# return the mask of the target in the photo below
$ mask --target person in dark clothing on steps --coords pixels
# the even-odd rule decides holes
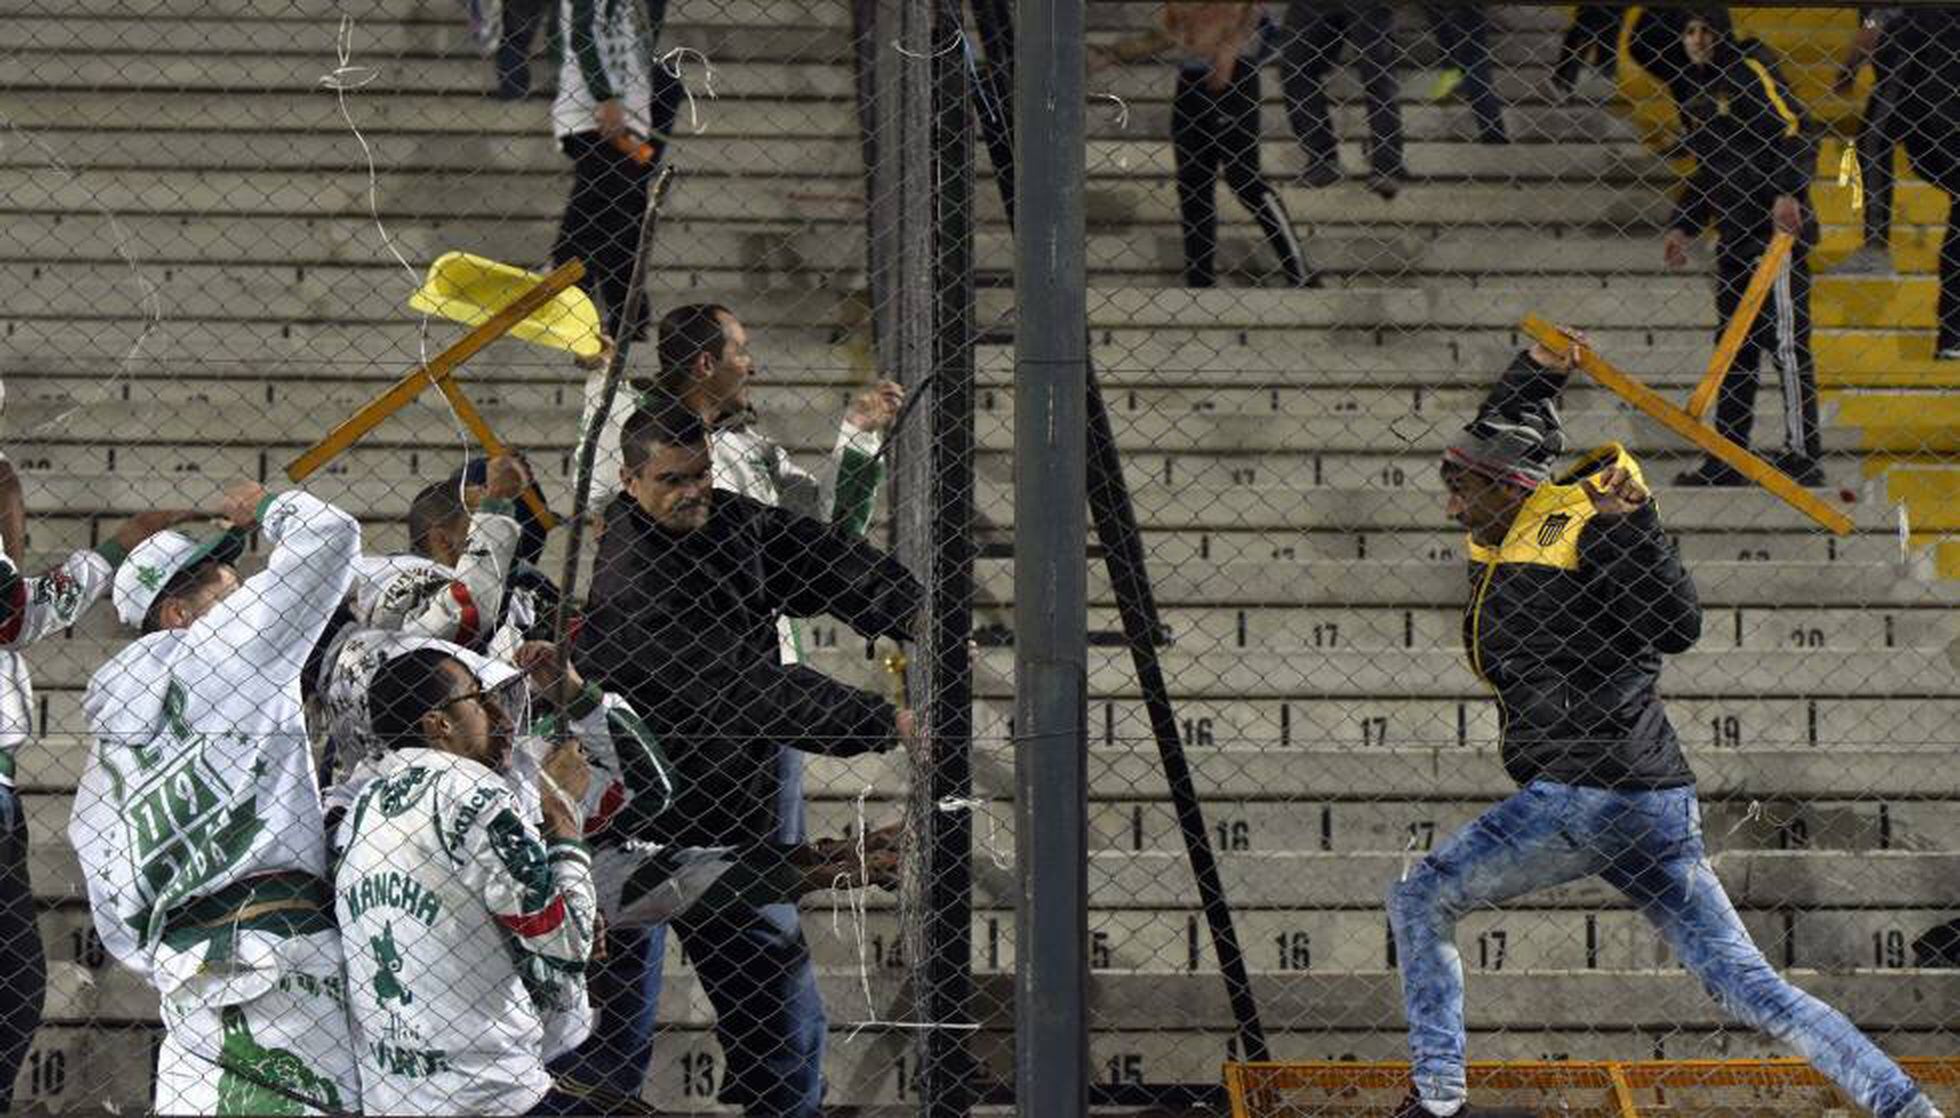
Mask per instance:
[[[1834,80],[1833,91],[1844,96],[1852,91],[1857,72],[1868,60],[1874,68],[1874,79],[1853,140],[1864,203],[1862,210],[1863,245],[1833,268],[1834,275],[1886,275],[1894,272],[1889,245],[1895,179],[1894,154],[1899,140],[1893,130],[1898,119],[1890,100],[1898,90],[1891,77],[1900,60],[1900,53],[1885,28],[1901,14],[1896,7],[1869,8],[1861,16],[1861,27]]]
[[[668,145],[683,88],[653,56],[653,37],[632,0],[561,0],[559,15],[559,77],[551,115],[554,136],[574,165],[571,191],[551,253],[554,266],[577,257],[588,269],[582,285],[600,307],[604,333],[611,338],[644,339],[651,309],[643,302],[633,323],[624,321],[641,219],[656,170]]]
[[[1939,287],[1935,355],[1938,360],[1960,361],[1960,7],[1909,8],[1887,27],[1887,39],[1898,60],[1888,75],[1889,87],[1882,92],[1894,118],[1887,132],[1905,146],[1914,171],[1948,195],[1947,222],[1939,250]]]
[[[1446,450],[1442,466],[1450,516],[1466,528],[1470,595],[1462,626],[1469,667],[1492,690],[1502,716],[1501,760],[1521,789],[1448,839],[1389,888],[1388,905],[1409,1025],[1413,1087],[1397,1118],[1523,1113],[1467,1105],[1463,974],[1453,937],[1461,915],[1567,883],[1596,876],[1621,893],[1666,937],[1677,958],[1732,1015],[1797,1051],[1850,1098],[1882,1118],[1932,1118],[1939,1113],[1913,1080],[1840,1013],[1783,979],[1754,945],[1706,854],[1694,777],[1657,690],[1664,657],[1689,650],[1703,630],[1697,590],[1659,516],[1636,461],[1617,443],[1595,449],[1564,473],[1553,473],[1564,445],[1556,403],[1585,345],[1577,334],[1562,355],[1538,345],[1516,357],[1473,420]]]
[[[780,654],[779,618],[828,614],[865,635],[908,640],[917,623],[924,590],[901,564],[843,529],[713,487],[708,433],[699,415],[671,398],[630,414],[620,434],[622,492],[606,509],[587,610],[575,641],[574,660],[582,674],[630,701],[662,744],[677,773],[675,805],[631,836],[663,844],[726,846],[771,842],[780,832],[781,751],[788,747],[840,757],[887,750],[915,737],[916,715],[800,664],[784,664]],[[672,924],[714,1009],[726,1066],[719,1098],[755,1118],[816,1118],[821,1113],[826,1017],[813,963],[794,904],[768,904],[681,918]]]
[[[1443,66],[1431,96],[1440,102],[1460,94],[1473,111],[1479,143],[1497,145],[1510,143],[1503,117],[1503,103],[1496,92],[1493,59],[1489,44],[1490,19],[1484,4],[1459,0],[1426,4],[1437,44],[1443,55]]]
[[[1350,51],[1365,92],[1369,137],[1369,190],[1385,198],[1393,198],[1408,175],[1405,164],[1392,12],[1387,4],[1358,0],[1291,0],[1287,13],[1282,62],[1282,80],[1290,125],[1307,159],[1299,182],[1308,187],[1326,187],[1342,180],[1337,143],[1325,90],[1327,75],[1338,64],[1344,46]]]
[[[1618,39],[1625,9],[1613,4],[1585,4],[1578,6],[1561,44],[1559,59],[1551,79],[1554,94],[1561,99],[1572,94],[1583,67],[1591,66],[1610,81],[1617,71]]]
[[[1740,446],[1749,446],[1761,362],[1766,356],[1777,365],[1782,388],[1785,449],[1773,463],[1803,486],[1823,485],[1815,367],[1811,355],[1809,250],[1817,241],[1817,222],[1806,200],[1815,158],[1799,105],[1758,43],[1734,41],[1726,8],[1690,10],[1670,70],[1678,75],[1668,84],[1682,120],[1682,143],[1697,160],[1664,239],[1664,258],[1670,268],[1686,267],[1690,243],[1711,228],[1718,237],[1716,291],[1717,337],[1734,313],[1775,231],[1789,232],[1797,238],[1787,262],[1722,383],[1715,408],[1714,429]],[[1742,485],[1746,480],[1728,465],[1710,457],[1674,480],[1692,486]]]
[[[1212,287],[1216,281],[1217,216],[1216,181],[1222,176],[1242,205],[1254,215],[1277,259],[1287,287],[1318,287],[1320,279],[1310,271],[1282,197],[1261,176],[1260,66],[1271,53],[1277,29],[1260,4],[1229,1],[1166,4],[1161,29],[1095,54],[1093,65],[1151,56],[1168,47],[1181,56],[1172,111],[1172,129],[1186,287]]]

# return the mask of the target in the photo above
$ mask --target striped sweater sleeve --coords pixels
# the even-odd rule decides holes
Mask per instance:
[[[486,778],[468,802],[478,810],[458,816],[467,828],[454,850],[461,860],[460,875],[468,891],[481,898],[492,917],[511,937],[517,950],[559,971],[581,971],[593,947],[596,903],[589,854],[583,843],[561,840],[546,842],[518,810],[514,794],[503,784]]]
[[[6,558],[0,558],[0,649],[18,649],[53,632],[70,627],[100,597],[112,581],[114,562],[121,555],[80,549],[72,554],[59,566],[39,576],[22,576]]]
[[[595,103],[615,99],[617,91],[605,66],[599,41],[603,33],[600,23],[603,11],[620,0],[569,0],[569,17],[566,32],[567,47],[577,64],[587,89]]]

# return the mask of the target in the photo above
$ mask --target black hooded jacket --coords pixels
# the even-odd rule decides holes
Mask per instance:
[[[1668,83],[1681,118],[1683,144],[1696,161],[1695,171],[1684,186],[1671,226],[1694,235],[1712,225],[1731,232],[1768,227],[1773,200],[1780,195],[1802,198],[1812,178],[1816,155],[1807,133],[1803,108],[1778,74],[1768,54],[1754,41],[1737,43],[1726,32],[1719,37],[1710,63],[1698,66],[1687,62],[1678,41]]]
[[[923,599],[922,587],[895,559],[840,530],[728,491],[715,490],[706,524],[692,533],[670,534],[623,494],[608,507],[589,602],[574,641],[575,663],[590,680],[625,697],[651,727],[677,771],[675,804],[635,837],[699,846],[763,842],[774,834],[778,751],[786,746],[840,757],[888,748],[895,743],[895,708],[875,694],[842,684],[804,666],[781,664],[777,618],[830,614],[864,634],[907,639]]]
[[[1533,490],[1498,548],[1470,543],[1470,598],[1463,619],[1463,639],[1472,668],[1495,692],[1502,721],[1502,757],[1507,771],[1520,785],[1539,778],[1575,785],[1646,791],[1689,784],[1694,780],[1657,690],[1663,655],[1688,650],[1700,636],[1701,612],[1694,586],[1651,501],[1630,515],[1599,516],[1581,481],[1615,464],[1639,473],[1637,463],[1616,443],[1587,455],[1572,469]],[[1543,375],[1521,358],[1491,395],[1492,402],[1517,407],[1560,390],[1564,378]]]

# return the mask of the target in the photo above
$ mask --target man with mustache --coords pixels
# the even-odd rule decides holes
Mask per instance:
[[[777,756],[785,746],[840,756],[889,749],[914,732],[913,713],[780,657],[778,619],[830,613],[866,636],[910,637],[924,590],[900,564],[840,528],[713,487],[708,431],[697,413],[670,398],[630,415],[621,430],[622,494],[606,508],[591,597],[574,646],[580,672],[640,711],[678,770],[676,807],[649,823],[642,837],[665,843],[711,847],[761,842],[777,835],[781,776]],[[769,905],[677,919],[674,925],[714,1006],[728,1067],[721,1099],[761,1116],[815,1116],[821,1101],[825,1017],[794,905]]]

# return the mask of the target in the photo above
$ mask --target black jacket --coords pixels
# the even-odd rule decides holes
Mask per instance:
[[[1575,468],[1532,491],[1499,548],[1470,544],[1470,599],[1463,621],[1463,637],[1472,668],[1496,693],[1502,721],[1502,755],[1507,771],[1520,785],[1539,778],[1570,784],[1621,789],[1657,789],[1694,782],[1656,689],[1664,654],[1685,651],[1698,639],[1702,619],[1696,591],[1651,502],[1629,516],[1599,517],[1580,480],[1617,463],[1639,472],[1635,461],[1615,443],[1588,454]],[[1558,392],[1563,379],[1539,375],[1522,359],[1500,385],[1493,398]]]
[[[1695,171],[1684,186],[1671,226],[1696,235],[1713,224],[1730,237],[1770,225],[1770,205],[1779,194],[1802,198],[1812,177],[1816,155],[1807,133],[1803,108],[1781,79],[1768,55],[1753,41],[1741,43],[1722,39],[1709,65],[1696,66],[1682,62],[1668,84],[1681,118],[1683,144],[1696,160]]]
[[[1882,49],[1891,59],[1879,72],[1885,75],[1883,88],[1874,91],[1873,100],[1891,114],[1883,134],[1900,137],[1917,172],[1947,193],[1960,193],[1960,8],[1951,7],[1909,8],[1887,24]]]
[[[662,529],[629,498],[621,495],[607,509],[591,594],[573,646],[576,665],[588,678],[628,699],[658,737],[677,771],[678,792],[670,810],[636,826],[639,837],[694,846],[761,842],[774,835],[778,752],[785,746],[839,756],[889,748],[895,741],[895,708],[876,695],[838,683],[806,667],[780,664],[777,618],[830,614],[864,634],[906,639],[923,599],[922,587],[895,559],[831,526],[716,489],[707,523],[695,532],[675,536]]]

